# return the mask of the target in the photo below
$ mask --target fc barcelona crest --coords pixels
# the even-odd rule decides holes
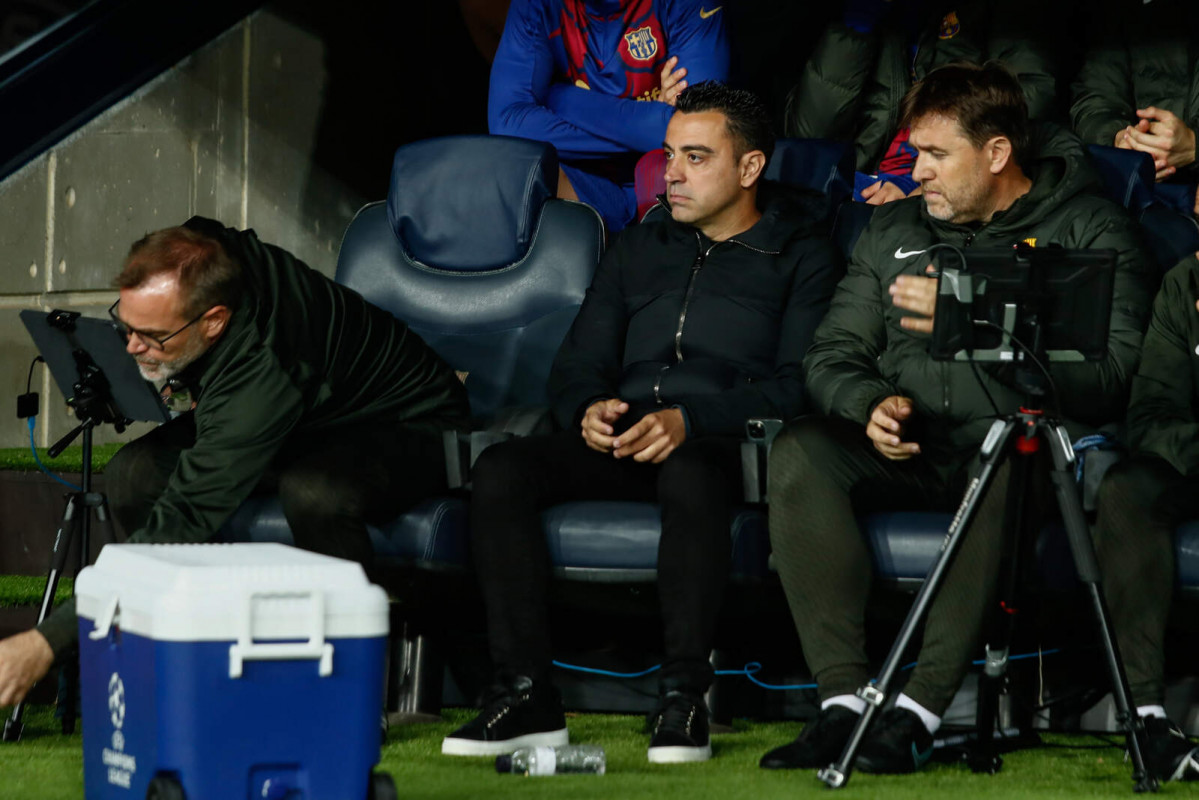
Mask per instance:
[[[957,35],[960,31],[960,23],[956,14],[954,11],[950,11],[943,19],[940,26],[939,39],[943,40],[950,39]]]
[[[648,25],[624,34],[630,56],[636,60],[641,61],[651,61],[658,52],[658,43]]]

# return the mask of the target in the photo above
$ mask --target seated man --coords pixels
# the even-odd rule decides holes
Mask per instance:
[[[1109,469],[1098,492],[1098,512],[1094,533],[1108,601],[1133,700],[1150,733],[1148,757],[1160,778],[1170,780],[1199,778],[1195,747],[1166,717],[1164,706],[1164,643],[1167,617],[1175,585],[1174,529],[1181,523],[1199,516],[1199,422],[1196,417],[1199,371],[1194,361],[1199,340],[1199,254],[1183,261],[1167,274],[1154,304],[1152,320],[1145,337],[1140,366],[1133,382],[1127,425],[1134,457]]]
[[[367,564],[373,556],[366,523],[385,521],[446,486],[440,431],[469,426],[469,409],[464,389],[452,370],[403,323],[274,246],[261,243],[252,231],[241,232],[197,216],[182,226],[153,232],[134,244],[116,281],[121,296],[110,312],[129,342],[127,348],[146,380],[169,386],[173,400],[191,409],[119,450],[106,473],[112,512],[133,542],[199,542],[208,540],[256,487],[277,491],[297,546]],[[73,602],[62,605],[38,628],[0,642],[0,705],[17,702],[77,637]]]
[[[919,79],[938,66],[960,60],[1000,60],[1019,77],[1033,119],[1049,119],[1057,112],[1054,47],[1047,33],[1058,29],[1050,21],[1054,12],[1034,0],[1017,0],[1001,4],[974,1],[929,3],[906,0],[843,0],[841,18],[828,24],[787,101],[786,135],[854,141],[857,155],[855,198],[876,206],[920,192],[918,182],[911,173],[916,153],[908,139],[909,131],[899,124],[898,98]]]
[[[610,234],[633,222],[637,206],[634,191],[634,167],[640,155],[660,146],[678,93],[690,82],[727,79],[729,55],[720,3],[708,8],[696,0],[513,0],[491,73],[488,113],[489,132],[538,140],[553,144],[562,162],[558,196],[592,205],[601,215]]]
[[[820,204],[760,179],[775,144],[769,118],[759,99],[748,93],[705,81],[682,92],[666,133],[668,218],[629,228],[606,254],[554,364],[549,383],[553,416],[563,430],[550,436],[509,441],[486,449],[475,464],[470,515],[473,555],[485,603],[496,684],[479,716],[443,740],[443,754],[493,755],[531,744],[565,744],[567,735],[560,696],[550,681],[551,651],[546,609],[551,566],[539,513],[549,505],[572,500],[630,500],[662,503],[658,572],[666,658],[661,673],[661,698],[648,755],[651,762],[699,761],[709,758],[708,713],[702,697],[713,677],[709,656],[730,562],[729,509],[742,491],[739,446],[748,417],[795,417],[804,407],[801,361],[836,283],[837,267],[831,245],[812,230]]]
[[[771,539],[776,562],[807,662],[819,686],[822,710],[796,741],[768,753],[760,763],[767,768],[825,767],[840,755],[864,703],[853,693],[869,679],[863,627],[872,574],[872,558],[854,516],[869,508],[955,508],[966,485],[967,469],[997,413],[1016,411],[1023,397],[1001,365],[934,362],[928,351],[937,282],[923,275],[928,260],[919,256],[940,242],[963,248],[1010,248],[1023,241],[1036,247],[1111,248],[1118,252],[1108,357],[1103,361],[1050,366],[1063,406],[1057,410],[1073,424],[1098,425],[1122,415],[1149,305],[1149,263],[1133,224],[1119,207],[1093,193],[1099,180],[1089,172],[1081,144],[1066,132],[1049,126],[1030,130],[1020,85],[994,61],[982,67],[964,63],[934,69],[903,100],[903,121],[919,154],[913,174],[921,183],[924,195],[880,207],[856,245],[850,265],[804,363],[808,390],[823,418],[810,417],[784,429],[773,445],[769,482]],[[919,662],[894,707],[883,714],[861,746],[856,767],[867,772],[904,772],[919,768],[931,753],[932,738],[977,649],[980,630],[995,593],[1008,469],[1006,463],[995,478],[928,614]]]
[[[1199,45],[1199,5],[1188,0],[1159,0],[1136,5],[1110,0],[1100,3],[1094,14],[1085,61],[1072,88],[1073,100],[1071,115],[1075,130],[1085,142],[1147,152],[1154,158],[1158,197],[1179,211],[1199,216],[1199,201],[1196,197],[1196,184],[1199,180],[1196,162],[1196,132],[1199,128],[1199,60],[1194,56]]]

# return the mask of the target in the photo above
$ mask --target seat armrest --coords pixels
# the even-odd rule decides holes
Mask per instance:
[[[552,430],[552,422],[548,408],[539,406],[524,406],[502,409],[485,429],[468,432],[443,431],[443,448],[445,456],[448,486],[452,489],[470,489],[471,470],[482,451],[494,444],[516,437],[523,437],[548,433]]]
[[[746,420],[746,440],[741,443],[741,454],[744,500],[748,503],[766,503],[766,483],[769,452],[775,438],[783,427],[783,421],[778,419],[754,419]]]

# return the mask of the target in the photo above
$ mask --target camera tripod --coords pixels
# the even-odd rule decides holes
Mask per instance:
[[[76,571],[86,565],[89,550],[92,512],[100,524],[111,525],[104,493],[92,492],[92,467],[93,431],[96,426],[106,422],[114,425],[118,433],[123,432],[128,420],[117,410],[104,374],[84,349],[73,350],[79,380],[73,387],[73,395],[69,402],[82,422],[48,449],[48,455],[54,459],[82,433],[81,488],[66,495],[65,507],[55,535],[50,566],[47,575],[37,621],[38,626],[49,616],[60,579],[65,570],[72,543],[78,539],[79,560]],[[67,734],[74,733],[78,699],[79,664],[77,658],[66,658],[63,664],[62,731]],[[19,741],[23,731],[23,713],[25,704],[23,700],[15,706],[4,725],[2,741]],[[52,319],[50,323],[70,334],[74,318],[67,312],[51,312],[62,316]]]
[[[1074,479],[1075,457],[1062,421],[1047,417],[1031,398],[1018,412],[994,421],[981,447],[979,465],[970,480],[940,550],[883,665],[876,682],[861,687],[856,693],[866,705],[838,761],[819,771],[818,777],[831,788],[840,788],[848,782],[859,748],[877,713],[888,698],[888,692],[910,642],[926,614],[1003,460],[1014,450],[1017,462],[1024,462],[1045,443],[1052,456],[1051,478],[1065,527],[1077,575],[1086,592],[1102,645],[1115,700],[1117,721],[1127,733],[1135,792],[1157,791],[1159,779],[1147,771],[1143,756],[1145,729],[1132,704],[1127,679],[1103,595],[1098,564]],[[981,697],[979,739],[986,742],[971,766],[990,763],[992,772],[1000,762],[994,754],[989,739],[994,723],[994,698]],[[1005,522],[1009,529],[1021,513],[1026,470],[1025,464],[1012,464],[1021,473],[1012,477]],[[1006,666],[1006,640],[997,648],[988,648],[987,683],[994,687]]]

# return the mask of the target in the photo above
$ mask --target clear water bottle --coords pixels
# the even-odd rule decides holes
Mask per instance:
[[[527,776],[542,776],[560,774],[580,773],[605,774],[605,754],[602,747],[593,745],[568,745],[559,747],[544,746],[519,748],[511,754],[496,756],[496,772],[520,774]]]

